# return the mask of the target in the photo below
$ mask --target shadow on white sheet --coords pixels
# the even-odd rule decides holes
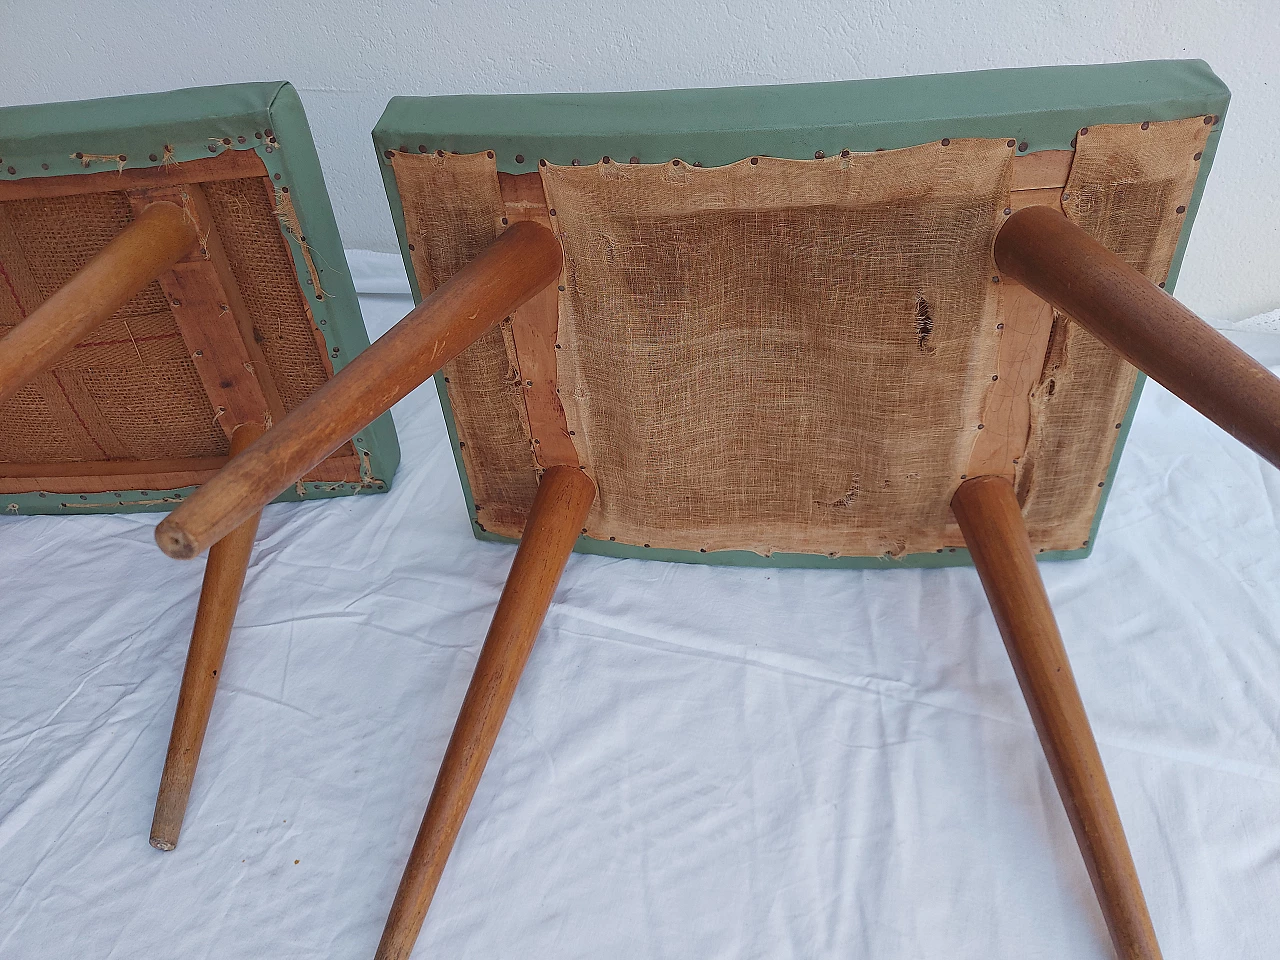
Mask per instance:
[[[418,943],[415,957],[709,958],[1110,958],[1110,946],[1083,866],[974,571],[860,572],[750,570],[572,557]],[[3,626],[0,691],[0,956],[7,958],[371,958],[514,548],[472,539],[433,386],[424,386],[395,408],[404,461],[389,495],[269,507],[264,516],[179,848],[163,855],[146,840],[204,562],[168,561],[151,540],[156,516],[4,519],[0,526]],[[1280,866],[1280,551],[1276,551],[1280,474],[1154,384],[1148,385],[1092,559],[1042,567],[1115,792],[1167,960],[1274,957]],[[361,300],[372,333],[382,332],[409,307],[404,297],[382,295]],[[1280,336],[1237,335],[1238,342],[1280,367]]]

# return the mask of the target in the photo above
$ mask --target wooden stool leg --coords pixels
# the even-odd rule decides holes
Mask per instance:
[[[261,513],[254,514],[210,549],[166,759],[160,783],[150,836],[150,844],[160,850],[172,851],[177,844],[216,689]],[[232,432],[231,452],[234,456],[263,434],[262,424],[245,423]]]
[[[1054,208],[1035,205],[1014,213],[1000,230],[993,250],[999,270],[1058,308],[1145,373],[1276,466],[1280,466],[1280,379]]]
[[[1160,960],[1160,951],[1108,781],[1032,551],[1013,486],[1001,477],[979,477],[961,484],[951,503],[980,576],[1081,851],[1120,960]]]
[[[576,467],[554,466],[544,473],[520,544],[452,734],[427,809],[390,912],[376,956],[377,960],[407,960],[412,950],[449,855],[566,562],[593,501],[596,489],[588,477]]]
[[[396,325],[293,410],[258,443],[231,462],[156,527],[156,541],[165,553],[177,559],[191,559],[254,513],[451,360],[495,324],[559,277],[562,263],[561,245],[550,230],[532,222],[517,222]]]
[[[193,220],[176,204],[160,201],[145,206],[133,221],[72,278],[0,340],[0,404],[9,399],[31,379],[48,369],[65,353],[194,248],[200,242]]]

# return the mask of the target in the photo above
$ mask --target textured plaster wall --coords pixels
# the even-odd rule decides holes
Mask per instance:
[[[155,0],[47,2],[0,0],[0,105],[85,98],[245,80],[288,79],[299,88],[311,121],[347,248],[392,251],[394,236],[368,134],[387,99],[396,94],[615,90],[861,78],[1027,65],[1192,57],[1206,59],[1233,90],[1233,104],[1179,285],[1179,296],[1210,319],[1230,322],[1280,305],[1280,21],[1280,0],[1080,0],[1036,3],[1032,0],[900,0],[876,3],[854,0],[633,0],[624,4],[554,0],[477,0],[441,3],[400,0],[244,0],[194,4]]]

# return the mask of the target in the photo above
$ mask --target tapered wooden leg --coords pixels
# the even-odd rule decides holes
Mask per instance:
[[[1273,464],[1280,467],[1280,379],[1060,213],[1047,206],[1032,206],[1014,213],[999,231],[994,250],[998,269],[1062,311],[1131,363]]]
[[[12,397],[21,387],[52,366],[65,353],[194,248],[199,240],[194,223],[177,204],[156,201],[143,208],[129,225],[54,294],[0,340],[0,404]]]
[[[428,806],[391,909],[376,956],[377,960],[404,960],[409,957],[453,845],[566,562],[593,501],[596,487],[577,467],[555,466],[544,472],[519,547],[451,737]]]
[[[1012,484],[1002,477],[979,477],[961,484],[951,503],[980,576],[1081,851],[1120,960],[1158,960],[1161,956],[1144,898],[1106,775],[1034,557]]]
[[[230,463],[156,527],[156,541],[167,555],[181,559],[194,557],[263,506],[452,359],[495,324],[560,276],[562,258],[560,244],[550,230],[532,222],[518,222],[336,375],[291,412],[260,441]]]
[[[161,778],[150,836],[150,844],[160,850],[174,850],[178,841],[222,665],[261,514],[255,513],[210,549],[166,759]],[[232,433],[231,454],[238,454],[263,433],[262,424],[245,423]]]

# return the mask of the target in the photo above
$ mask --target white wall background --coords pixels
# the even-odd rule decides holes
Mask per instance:
[[[595,91],[849,79],[1028,65],[1194,57],[1206,59],[1233,90],[1233,103],[1178,287],[1180,297],[1207,318],[1225,324],[1280,305],[1280,4],[1275,0],[1055,0],[742,0],[632,0],[624,4],[559,0],[476,0],[440,3],[402,0],[237,0],[201,5],[161,0],[102,0],[91,2],[0,0],[0,105],[86,98],[236,81],[287,79],[301,90],[347,248],[394,251],[394,234],[368,134],[390,95],[489,92]]]

